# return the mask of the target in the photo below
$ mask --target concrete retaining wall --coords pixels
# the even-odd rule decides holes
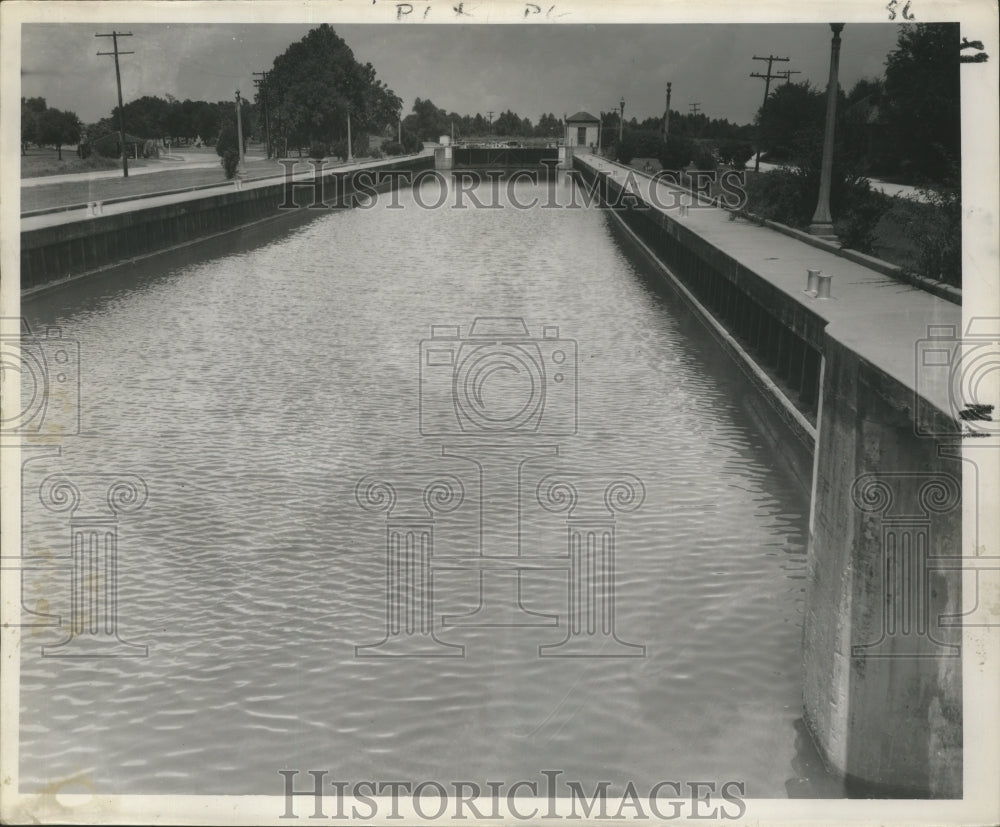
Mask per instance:
[[[202,195],[193,192],[190,198],[167,204],[143,207],[141,199],[134,210],[51,225],[21,233],[21,290],[30,290],[181,244],[229,230],[278,214],[281,208],[296,208],[286,204],[286,183],[279,178],[275,183]],[[348,170],[331,170],[321,178],[328,205],[352,191],[351,177],[362,170],[355,168]],[[379,172],[431,169],[434,160],[429,156],[389,162],[376,162],[365,168]],[[322,205],[310,186],[296,180],[294,202],[305,208]],[[384,182],[376,188],[383,192],[392,184]]]
[[[755,383],[779,416],[758,418],[772,442],[803,478],[800,446],[807,446],[810,467],[810,535],[804,639],[804,703],[807,725],[830,768],[843,776],[856,794],[913,797],[962,797],[962,662],[960,644],[962,517],[962,463],[949,457],[960,451],[956,425],[940,390],[917,393],[914,376],[905,379],[877,367],[875,355],[884,346],[877,316],[844,331],[716,247],[657,207],[614,209],[612,215],[698,312],[712,316],[709,325],[724,329],[716,336],[737,360],[754,362]],[[573,165],[587,183],[596,185],[605,204],[627,204],[619,184],[578,157]],[[918,433],[914,411],[920,407],[932,426]]]
[[[904,797],[962,797],[962,686],[960,627],[940,622],[943,615],[958,616],[962,610],[960,559],[962,544],[962,462],[939,455],[948,441],[916,435],[913,416],[913,390],[871,366],[854,346],[842,342],[831,324],[823,347],[825,366],[812,507],[804,629],[805,700],[808,723],[830,764],[863,787]]]

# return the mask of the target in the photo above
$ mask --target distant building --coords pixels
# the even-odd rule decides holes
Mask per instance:
[[[90,148],[105,157],[121,157],[121,139],[119,133],[108,133],[90,142]],[[128,158],[137,158],[143,151],[146,141],[141,138],[125,133],[125,141]]]
[[[565,120],[565,144],[569,147],[596,147],[598,142],[599,119],[585,111],[579,111]]]

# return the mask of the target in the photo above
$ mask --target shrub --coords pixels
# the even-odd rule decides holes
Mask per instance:
[[[666,142],[662,142],[658,156],[663,169],[678,170],[686,168],[694,156],[695,152],[695,144],[690,139],[675,135],[669,135]]]
[[[235,176],[239,162],[239,153],[234,149],[229,149],[222,156],[221,162],[227,179],[231,179]]]
[[[416,134],[404,128],[402,131],[402,144],[404,153],[413,153],[420,152],[423,148],[423,143]]]
[[[844,191],[839,200],[839,211],[834,213],[834,231],[844,246],[866,254],[872,254],[877,240],[876,229],[879,222],[890,206],[889,200],[883,193],[872,191],[868,180],[864,178],[856,178],[843,182]]]
[[[313,141],[310,145],[309,152],[308,150],[309,157],[315,160],[321,160],[327,156],[329,152],[329,147],[325,142]]]
[[[695,168],[699,170],[712,171],[716,169],[718,164],[716,157],[709,147],[703,145],[696,148],[693,159]]]
[[[348,155],[346,139],[339,139],[332,142],[328,145],[328,154],[341,160],[346,160]]]
[[[216,142],[215,147],[216,151],[219,156],[224,158],[228,151],[238,152],[238,144],[235,120],[224,123]]]
[[[740,170],[745,169],[746,163],[753,155],[753,149],[751,144],[734,141],[730,141],[722,144],[719,148],[719,155],[723,163],[729,164],[734,168]]]
[[[746,210],[759,216],[801,229],[806,229],[811,222],[817,203],[819,184],[819,172],[809,168],[780,169],[750,177],[747,183],[747,199]],[[868,180],[851,172],[835,169],[831,184],[831,211],[834,217],[834,231],[844,246],[868,254],[874,252],[877,225],[890,206],[890,200],[881,193],[872,191]]]
[[[653,130],[630,130],[625,130],[622,141],[615,141],[609,148],[609,155],[613,156],[615,160],[625,164],[631,163],[635,157],[658,158],[663,149],[664,143],[660,132]]]
[[[907,228],[909,234],[916,239],[917,249],[914,264],[907,269],[929,278],[939,280],[958,287],[962,286],[962,219],[960,191],[952,186],[933,189],[919,190],[926,202],[913,211],[913,216]]]

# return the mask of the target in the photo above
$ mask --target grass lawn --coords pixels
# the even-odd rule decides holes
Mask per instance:
[[[62,148],[62,160],[59,160],[57,150],[47,147],[32,147],[27,150],[27,154],[21,156],[21,178],[32,178],[71,173],[88,172],[120,168],[121,164],[120,159],[111,159],[93,155],[86,159],[81,159],[77,156],[75,147],[70,146]],[[129,166],[144,166],[150,162],[146,159],[129,160]]]

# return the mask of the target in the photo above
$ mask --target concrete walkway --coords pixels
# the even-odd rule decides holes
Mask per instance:
[[[961,307],[866,267],[766,227],[740,220],[731,220],[729,211],[710,206],[690,207],[686,216],[681,216],[679,206],[661,210],[752,271],[828,322],[828,332],[852,347],[866,359],[910,388],[915,383],[917,343],[928,336],[928,325],[953,325],[961,335]],[[577,154],[582,162],[622,183],[630,172],[640,180],[640,195],[653,185],[650,176],[590,154]],[[814,299],[804,293],[809,267],[833,275],[831,300]],[[681,193],[687,193],[682,203],[691,204],[691,193],[661,181],[656,196],[662,204],[669,204]],[[944,410],[950,410],[945,388],[939,388],[933,401]]]

